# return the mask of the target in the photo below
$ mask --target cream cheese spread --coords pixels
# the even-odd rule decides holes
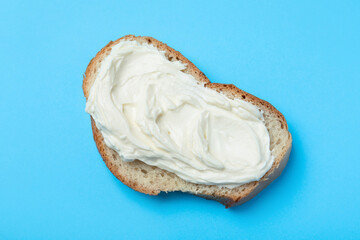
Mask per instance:
[[[117,152],[124,161],[133,161],[137,159],[149,165],[159,167],[175,174],[186,181],[199,184],[216,185],[232,188],[261,178],[271,167],[274,161],[270,149],[270,139],[268,131],[264,123],[263,115],[254,105],[239,99],[230,99],[223,94],[205,87],[203,83],[199,83],[193,76],[182,71],[186,69],[186,65],[179,61],[169,61],[163,52],[148,44],[141,44],[135,41],[122,41],[115,45],[101,63],[96,77],[87,100],[86,110],[93,118],[104,139],[105,144]]]

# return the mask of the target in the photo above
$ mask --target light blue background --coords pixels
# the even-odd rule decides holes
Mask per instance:
[[[0,86],[0,239],[256,239],[360,239],[359,121],[360,55],[360,1],[266,1],[161,1],[105,1],[5,1],[0,6],[0,71],[1,75]],[[109,172],[98,153],[92,137],[89,116],[84,112],[85,102],[81,87],[83,74],[91,58],[107,43],[127,34],[146,35],[155,37],[181,52],[192,61],[214,82],[231,83],[270,102],[285,115],[293,138],[293,150],[288,164],[282,176],[250,202],[232,209],[226,209],[217,202],[205,200],[191,195],[175,193],[153,197],[138,193],[122,184]]]

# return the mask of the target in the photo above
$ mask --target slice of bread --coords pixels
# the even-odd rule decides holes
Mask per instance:
[[[84,94],[87,99],[102,61],[109,53],[112,47],[123,40],[127,40],[150,44],[163,51],[170,61],[180,61],[188,65],[184,72],[192,75],[198,82],[204,82],[206,87],[210,88],[223,93],[230,98],[238,98],[251,103],[263,111],[266,126],[269,132],[270,138],[270,149],[274,157],[274,162],[271,168],[260,180],[247,183],[232,189],[211,185],[204,185],[187,182],[174,174],[156,167],[150,166],[138,160],[131,162],[124,162],[115,151],[107,147],[100,132],[91,117],[93,134],[97,147],[105,163],[112,173],[123,183],[137,191],[155,196],[161,192],[169,192],[178,191],[190,193],[208,199],[212,199],[218,201],[228,207],[230,207],[241,204],[252,198],[279,176],[287,163],[290,154],[292,143],[292,138],[285,119],[282,114],[269,103],[239,89],[231,84],[227,84],[211,83],[205,75],[192,63],[179,52],[171,48],[165,44],[151,37],[145,37],[128,35],[106,45],[90,62],[86,70],[83,80],[83,88]]]

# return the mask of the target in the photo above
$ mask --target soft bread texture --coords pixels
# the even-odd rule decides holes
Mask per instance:
[[[205,83],[206,87],[213,89],[224,94],[231,99],[238,98],[251,103],[263,111],[266,126],[269,132],[270,138],[270,149],[275,159],[271,168],[260,180],[247,183],[232,189],[211,185],[204,185],[187,182],[172,173],[144,163],[138,160],[131,162],[124,162],[115,151],[106,146],[101,133],[97,128],[93,119],[91,117],[91,123],[95,142],[100,153],[105,163],[112,173],[123,183],[137,191],[155,196],[161,192],[169,192],[178,191],[190,193],[208,199],[216,200],[227,207],[230,207],[244,203],[252,198],[279,176],[286,165],[290,154],[292,143],[292,137],[288,130],[288,126],[283,115],[269,103],[239,89],[231,84],[227,84],[211,83],[205,75],[192,63],[179,52],[171,48],[165,44],[151,37],[145,37],[128,35],[106,45],[90,62],[86,70],[83,80],[83,91],[87,100],[92,86],[95,80],[102,61],[110,52],[112,47],[122,40],[127,40],[150,44],[154,46],[158,49],[165,52],[166,57],[171,61],[180,61],[188,65],[184,72],[192,75],[197,81]]]

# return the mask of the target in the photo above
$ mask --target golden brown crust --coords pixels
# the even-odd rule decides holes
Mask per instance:
[[[112,160],[112,154],[117,154],[116,152],[106,146],[103,140],[103,137],[98,129],[95,124],[94,120],[91,117],[91,124],[93,132],[93,136],[94,140],[96,143],[98,150],[104,161],[106,165],[113,174],[122,182],[133,189],[140,192],[151,195],[156,195],[160,193],[160,191],[153,191],[155,190],[145,188],[133,181],[132,181],[120,174],[119,168]]]
[[[284,116],[274,107],[269,103],[237,88],[236,86],[229,84],[211,83],[205,75],[191,62],[179,52],[171,48],[165,44],[151,37],[146,37],[127,35],[113,42],[109,42],[104,48],[100,50],[97,54],[90,62],[86,70],[83,80],[83,91],[87,100],[90,90],[97,73],[100,64],[104,57],[110,53],[112,46],[116,45],[119,41],[126,40],[134,40],[143,43],[151,44],[164,52],[170,61],[180,61],[186,64],[187,68],[184,72],[191,74],[199,81],[205,83],[205,86],[225,94],[231,98],[238,98],[249,102],[255,105],[260,109],[275,115],[281,124],[281,128],[287,131],[288,127]],[[200,185],[208,191],[201,192],[189,192],[204,198],[218,201],[228,207],[241,204],[252,198],[280,175],[288,160],[291,149],[291,136],[289,132],[286,148],[281,155],[277,157],[271,169],[258,181],[248,183],[236,188],[225,194],[220,191],[213,191],[218,187],[212,186]],[[158,187],[154,188],[147,187],[125,176],[126,174],[126,166],[130,166],[134,163],[117,162],[115,165],[115,160],[118,156],[116,152],[105,145],[102,136],[91,117],[93,134],[97,147],[105,163],[111,172],[123,183],[137,191],[152,195],[156,195],[162,191],[177,191],[182,189],[170,189]],[[187,183],[194,186],[201,186],[197,184]],[[161,170],[166,174],[170,175],[171,173]],[[146,164],[144,163],[135,163],[138,164]]]

